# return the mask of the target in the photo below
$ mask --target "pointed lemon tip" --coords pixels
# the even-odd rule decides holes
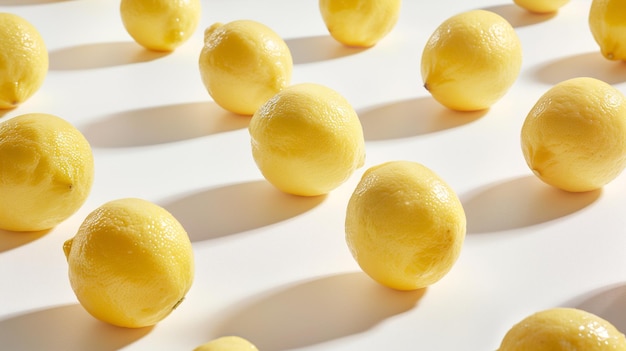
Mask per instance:
[[[66,259],[69,259],[69,255],[70,253],[73,241],[73,239],[69,239],[65,241],[63,245],[63,251],[65,255]]]

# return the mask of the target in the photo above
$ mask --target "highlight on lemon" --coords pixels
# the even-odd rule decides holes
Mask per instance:
[[[438,26],[428,40],[423,51],[421,61],[421,73],[425,89],[441,104],[453,110],[466,111],[484,110],[490,107],[504,96],[517,79],[521,68],[522,58],[522,50],[521,43],[514,29],[508,21],[494,12],[483,10],[471,10],[450,17]]]
[[[344,97],[332,89],[322,85],[310,83],[304,83],[286,87],[260,107],[250,120],[249,129],[253,158],[264,177],[277,188],[287,193],[304,196],[324,195],[341,185],[352,175],[355,170],[364,164],[365,152],[365,145],[362,127],[356,112]]]
[[[49,64],[48,51],[44,41],[36,27],[23,17],[9,13],[0,13],[0,69],[2,73],[0,77],[0,109],[10,109],[16,107],[30,98],[42,87],[48,72]]]
[[[94,176],[94,161],[91,147],[80,131],[67,121],[54,115],[39,113],[31,113],[14,117],[0,123],[0,229],[15,231],[38,231],[50,229],[67,219],[81,207],[90,193]]]
[[[67,261],[70,284],[79,302],[91,315],[100,320],[120,327],[137,328],[155,325],[166,317],[182,303],[193,282],[194,272],[194,262],[192,245],[186,231],[173,215],[163,208],[146,200],[134,198],[125,198],[107,202],[88,214],[74,237],[65,241],[63,248]]]
[[[411,161],[390,161],[370,168],[366,170],[348,202],[345,223],[346,242],[351,254],[364,272],[380,284],[398,290],[414,290],[428,287],[441,279],[450,271],[460,255],[466,232],[466,217],[461,202],[451,187],[432,170],[419,163]]]
[[[512,0],[515,4],[531,12],[541,14],[555,13],[562,7],[570,1],[568,0]]]
[[[195,348],[193,351],[258,351],[258,348],[256,346],[246,339],[238,336],[224,336],[212,340]]]
[[[260,106],[277,93],[290,84],[293,70],[293,62],[290,50],[285,41],[275,32],[264,24],[250,20],[237,20],[225,24],[216,23],[207,28],[204,33],[204,44],[199,57],[199,67],[202,81],[209,94],[218,105],[231,112],[242,115],[253,115]]]
[[[534,313],[526,317],[510,328],[502,340],[498,351],[612,351],[626,351],[626,337],[610,322],[594,314],[581,309],[568,307],[556,307]]]
[[[382,39],[389,34],[395,26],[399,18],[401,6],[401,0],[380,0],[376,1],[366,0],[319,0],[319,8],[324,22],[330,35],[339,42],[347,46],[360,47],[370,47],[375,45]]]
[[[581,192],[599,189],[617,177],[626,166],[626,99],[620,91],[607,83],[597,79],[588,77],[578,77],[558,83],[543,94],[529,112],[523,124],[521,132],[521,144],[524,157],[528,166],[537,177],[546,183],[566,191]]]
[[[190,39],[197,28],[201,14],[201,0],[121,0],[120,7],[120,13],[123,24],[126,30],[137,43],[150,50],[167,52],[172,51]]]
[[[592,0],[588,20],[589,27],[592,35],[599,47],[601,53],[606,59],[620,61],[626,60],[626,21],[623,16],[626,11],[626,2],[619,0]]]

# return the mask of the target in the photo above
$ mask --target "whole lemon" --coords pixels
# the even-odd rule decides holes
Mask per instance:
[[[173,51],[191,37],[197,27],[201,13],[201,0],[121,0],[120,7],[121,19],[126,30],[137,43],[148,49],[156,51]]]
[[[64,243],[63,248],[68,263],[70,283],[81,305],[94,317],[105,322],[122,327],[136,328],[154,325],[165,318],[181,303],[192,284],[194,273],[194,263],[192,247],[186,231],[174,216],[158,205],[145,200],[134,198],[125,198],[107,202],[89,214],[79,228],[75,236]]]
[[[626,350],[626,337],[609,322],[593,314],[583,310],[574,308],[562,308],[553,308],[534,313],[513,326],[506,334],[502,341],[498,351],[622,351]]]
[[[610,60],[626,60],[626,21],[623,16],[626,12],[626,2],[619,0],[592,0],[588,21],[591,33],[598,45],[603,56]]]
[[[531,170],[546,183],[567,191],[582,192],[600,188],[618,176],[626,166],[626,100],[622,93],[610,85],[595,78],[579,77],[558,83],[542,95],[527,115],[521,130],[521,144],[524,157]]]
[[[257,347],[249,341],[241,337],[235,336],[225,336],[210,341],[204,344],[197,347],[192,351],[258,351]]]
[[[91,148],[87,140],[72,124],[54,115],[33,113],[18,116],[0,123],[0,195],[0,228],[15,231],[34,231],[50,229],[66,219],[80,208],[90,193],[94,175],[94,162]]]
[[[435,99],[443,105],[454,110],[469,111],[486,109],[502,98],[518,77],[521,68],[522,50],[520,41],[513,27],[500,15],[484,10],[471,10],[453,16],[444,21],[434,32],[428,40],[422,53],[421,72],[425,87]]]
[[[304,83],[287,87],[262,105],[250,120],[249,128],[253,157],[261,172],[268,181],[279,189],[287,193],[305,196],[313,196],[325,194],[336,188],[348,179],[356,169],[364,164],[365,150],[362,126],[356,112],[345,98],[335,91],[319,84]]]
[[[37,92],[43,84],[49,68],[49,60],[47,48],[38,30],[27,20],[17,15],[8,13],[0,13],[0,109],[8,109],[13,108],[25,101]]]
[[[351,253],[363,271],[380,284],[397,290],[412,290],[426,287],[438,281],[450,271],[460,254],[466,231],[466,217],[461,203],[454,191],[434,172],[421,164],[409,161],[392,161],[369,168],[363,175],[348,203],[345,223],[346,241]]]
[[[531,12],[538,13],[552,13],[557,11],[563,6],[569,2],[569,0],[514,0],[515,4]]]
[[[319,5],[320,11],[324,22],[331,36],[339,42],[347,46],[362,47],[369,47],[375,45],[393,29],[397,22],[400,14],[401,4],[401,0],[320,0]]]
[[[225,24],[216,23],[206,29],[204,35],[204,45],[199,56],[199,66],[202,80],[208,92],[215,102],[225,109],[234,113],[244,115],[252,115],[265,102],[277,93],[290,84],[293,67],[292,57],[288,46],[280,36],[268,27],[258,22],[250,20],[237,20]]]

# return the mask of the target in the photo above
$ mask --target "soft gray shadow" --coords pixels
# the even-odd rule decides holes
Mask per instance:
[[[279,351],[297,349],[364,332],[389,318],[407,312],[414,308],[425,293],[425,289],[414,291],[398,291],[387,288],[373,281],[362,272],[329,276],[288,286],[259,297],[250,301],[243,302],[237,310],[221,324],[219,335],[238,335],[253,341],[260,350],[269,351]]]
[[[329,35],[322,35],[320,36],[315,36],[294,38],[286,39],[285,41],[290,50],[294,64],[302,64],[330,60],[356,54],[368,49],[366,48],[362,48],[348,47],[336,41]]]
[[[192,242],[214,239],[263,227],[293,218],[312,209],[324,201],[325,196],[309,197],[303,197],[286,194],[280,191],[264,180],[238,183],[216,188],[212,188],[174,198],[161,201],[161,205],[176,217],[187,231]]]
[[[506,4],[491,6],[482,9],[493,12],[503,17],[515,28],[532,25],[550,20],[556,16],[557,12],[545,14],[535,13],[529,11],[518,6],[513,3],[509,4]]]
[[[365,139],[369,141],[405,138],[432,133],[461,126],[475,121],[486,114],[488,110],[472,112],[461,112],[448,109],[429,96],[393,102],[388,104],[361,109],[357,111],[362,125]]]
[[[2,350],[75,350],[108,351],[119,350],[145,336],[150,332],[151,328],[132,329],[120,328],[101,322],[92,317],[78,304],[55,307],[34,311],[0,320],[0,337]]]
[[[37,240],[46,235],[50,230],[37,231],[33,232],[18,232],[8,231],[0,229],[0,253],[11,250]]]
[[[69,47],[53,50],[49,53],[50,70],[84,70],[101,68],[125,65],[150,61],[163,57],[169,54],[168,52],[158,52],[145,49],[133,41],[125,41],[123,42],[113,42],[93,43]]]
[[[558,59],[539,65],[534,72],[534,76],[540,81],[552,85],[556,84],[568,79],[579,77],[591,77],[613,84],[621,83],[626,81],[626,63],[622,61],[612,61],[603,57],[599,50],[598,51],[583,53]]]
[[[0,6],[26,6],[31,5],[48,4],[60,2],[72,1],[74,0],[0,0]]]
[[[565,304],[565,307],[572,307],[584,310],[594,314],[608,321],[612,324],[619,330],[623,332],[626,331],[626,283],[606,287],[589,292],[581,296],[576,297],[569,302]]]
[[[489,233],[517,229],[545,223],[570,215],[583,209],[595,202],[601,196],[601,190],[579,193],[572,193],[560,190],[544,183],[532,174],[530,176],[515,178],[482,187],[461,196],[461,200],[466,213],[468,234]]]
[[[105,147],[109,148],[122,147],[130,147],[168,143],[185,140],[246,128],[249,123],[249,117],[232,114],[211,101],[159,106],[142,109],[124,111],[105,116],[82,128],[82,132],[93,147]]]

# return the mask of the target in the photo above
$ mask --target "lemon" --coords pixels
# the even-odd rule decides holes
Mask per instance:
[[[556,12],[563,6],[569,2],[569,0],[514,0],[515,4],[531,12],[538,13],[551,13]]]
[[[591,313],[575,308],[551,308],[530,315],[512,327],[506,334],[502,341],[498,351],[615,351],[626,351],[626,337],[609,322]]]
[[[254,160],[265,178],[277,188],[287,193],[305,196],[313,196],[326,194],[346,181],[356,169],[364,164],[365,150],[362,126],[356,112],[345,98],[335,91],[319,84],[305,83],[287,87],[262,105],[250,120],[249,129]]]
[[[258,351],[257,347],[246,339],[236,336],[225,336],[210,341],[194,349],[193,351]]]
[[[201,0],[121,0],[120,7],[120,12],[124,27],[133,39],[139,44],[148,49],[156,51],[172,51],[187,41],[193,34],[198,25],[201,13]]]
[[[82,134],[70,123],[54,115],[34,113],[17,116],[0,123],[0,195],[0,228],[13,231],[36,231],[50,229],[65,220],[80,208],[90,193],[94,175],[94,162],[91,147]]]
[[[626,100],[622,93],[610,85],[595,78],[579,77],[558,83],[542,95],[527,115],[521,130],[521,146],[527,164],[534,173],[546,183],[567,191],[576,192],[590,191],[601,188],[619,175],[626,165]]]
[[[264,24],[250,20],[237,20],[225,24],[215,23],[206,29],[204,35],[204,45],[199,56],[199,66],[202,80],[208,92],[215,102],[225,109],[234,113],[244,115],[252,115],[263,103],[290,84],[293,67],[293,62],[290,50],[284,40],[276,33]]]
[[[488,108],[503,97],[516,80],[521,69],[522,55],[521,43],[513,27],[500,15],[484,10],[471,10],[453,16],[444,21],[429,38],[422,53],[421,70],[424,86],[437,101],[450,109],[463,111],[482,110]]]
[[[64,243],[63,249],[67,259],[71,286],[82,306],[94,317],[105,322],[122,327],[136,328],[154,325],[166,317],[182,302],[192,283],[194,274],[193,250],[188,235],[180,223],[168,212],[160,206],[145,200],[134,198],[124,198],[105,203],[89,214],[79,228],[75,236]]]
[[[603,56],[610,60],[626,60],[626,21],[623,14],[626,13],[626,2],[619,0],[592,0],[588,21],[591,33],[598,45]]]
[[[370,47],[376,44],[392,30],[398,21],[401,7],[401,0],[319,0],[319,6],[322,18],[331,36],[336,40],[344,45],[358,47]]]
[[[363,271],[376,281],[385,286],[399,290],[413,290],[427,287],[438,281],[450,271],[460,254],[466,231],[466,217],[461,203],[454,191],[433,171],[421,164],[410,161],[392,161],[369,168],[363,175],[348,203],[345,223],[346,241],[351,253]]]
[[[36,28],[25,19],[17,15],[8,13],[0,13],[0,109],[7,109],[16,107],[36,93],[42,85],[48,72],[49,62],[48,52],[42,37]]]

